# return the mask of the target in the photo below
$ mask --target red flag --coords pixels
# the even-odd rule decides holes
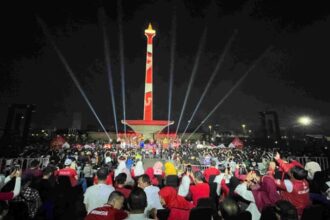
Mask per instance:
[[[232,142],[233,146],[234,144],[236,148],[241,149],[244,147],[244,143],[237,137],[235,137]]]

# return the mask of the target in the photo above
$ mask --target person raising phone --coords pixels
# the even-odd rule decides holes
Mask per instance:
[[[17,196],[20,192],[21,186],[21,175],[22,171],[19,169],[15,169],[10,175],[6,177],[5,182],[5,184],[9,182],[14,176],[15,178],[15,186],[13,190],[14,191],[6,192],[0,192],[0,201],[6,201],[11,200]]]

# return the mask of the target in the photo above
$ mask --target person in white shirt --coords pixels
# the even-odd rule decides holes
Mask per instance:
[[[139,160],[138,162],[137,160],[136,166],[133,168],[134,172],[134,176],[137,177],[145,173],[143,166],[143,164],[141,160]]]
[[[189,190],[191,182],[190,176],[192,172],[192,168],[191,165],[188,165],[186,169],[186,171],[182,178],[181,183],[179,187],[178,194],[179,195],[183,197],[185,197],[189,194]]]
[[[86,209],[87,213],[88,213],[94,209],[103,206],[108,200],[110,194],[115,190],[113,186],[104,184],[106,180],[108,173],[108,169],[104,167],[98,170],[97,173],[98,180],[98,184],[88,187],[84,195],[84,202]]]
[[[105,154],[105,164],[107,164],[111,162],[112,161],[111,156],[111,152],[107,151]]]
[[[159,196],[158,191],[159,193],[159,188],[155,186],[151,185],[151,182],[149,176],[146,174],[142,174],[138,179],[138,187],[142,188],[146,194],[147,198],[147,205],[148,203],[146,210],[147,211],[151,210],[152,208],[159,209],[163,209],[162,205],[161,205]]]
[[[254,198],[253,193],[249,190],[246,182],[243,182],[236,187],[235,192],[236,193],[246,200],[250,202],[248,207],[247,207],[246,211],[250,212],[252,216],[252,220],[259,220],[261,216],[261,214],[258,209],[256,205],[256,202]]]
[[[126,164],[126,160],[122,160],[120,161],[119,162],[119,163],[116,169],[115,170],[114,177],[115,177],[121,173],[124,172],[125,169],[127,169]]]

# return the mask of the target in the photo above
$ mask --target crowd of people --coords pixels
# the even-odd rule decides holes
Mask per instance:
[[[17,163],[4,168],[0,177],[0,219],[84,219],[88,220],[123,219],[167,219],[171,220],[200,219],[305,219],[312,215],[314,220],[330,218],[328,211],[330,207],[330,176],[328,170],[322,170],[319,164],[313,161],[301,165],[296,159],[291,151],[280,149],[266,149],[248,146],[243,149],[227,148],[197,148],[196,146],[182,145],[176,148],[153,148],[149,149],[112,147],[108,149],[100,145],[84,145],[87,147],[77,148],[70,147],[43,151],[35,151],[28,149],[21,154],[31,154],[49,159],[49,163],[42,169],[39,160],[33,160],[28,168],[24,169]],[[152,161],[156,163],[147,166]]]

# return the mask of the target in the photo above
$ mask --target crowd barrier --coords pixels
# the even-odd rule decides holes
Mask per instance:
[[[46,167],[49,163],[49,158],[12,158],[8,159],[0,158],[0,171],[1,173],[9,171],[14,169],[15,166],[19,166],[22,170],[24,170],[31,167],[31,162],[35,160],[39,161],[40,166],[42,169]]]
[[[326,170],[330,168],[329,167],[328,157],[296,157],[297,161],[304,165],[308,162],[310,161],[314,161],[318,163],[321,166],[322,170]]]
[[[302,164],[303,165],[310,161],[314,161],[318,163],[321,166],[322,170],[328,170],[329,168],[329,166],[328,157],[296,157],[296,160]],[[191,165],[193,170],[197,169],[201,171],[203,171],[209,167],[209,165]],[[184,165],[183,168],[184,171],[187,165]]]
[[[29,168],[30,168],[31,163],[34,159],[35,160],[39,161],[40,167],[43,168],[47,166],[49,162],[49,158],[14,158],[8,159],[0,158],[0,172],[8,171],[13,169],[15,165],[19,165],[23,170]],[[304,165],[309,161],[313,161],[317,162],[321,166],[322,170],[326,170],[329,169],[329,162],[327,157],[296,157],[297,161]],[[209,165],[191,165],[193,169],[193,170],[198,169],[202,171],[203,171],[209,167]],[[181,167],[184,171],[185,169],[185,164]]]

